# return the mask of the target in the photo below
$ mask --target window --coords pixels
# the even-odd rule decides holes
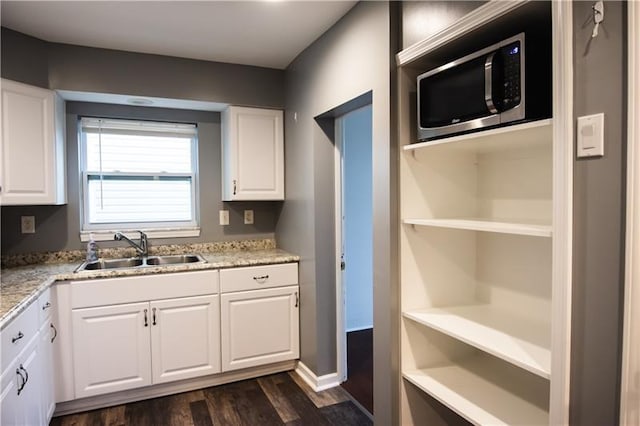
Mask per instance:
[[[83,206],[82,219],[83,241],[89,232],[109,234],[114,231],[143,229],[150,232],[156,231],[157,237],[198,235],[197,210],[197,127],[191,124],[88,118],[82,118],[80,137]]]

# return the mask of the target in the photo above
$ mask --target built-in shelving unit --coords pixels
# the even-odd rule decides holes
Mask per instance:
[[[400,424],[441,424],[440,403],[470,423],[487,425],[558,424],[568,423],[568,322],[570,286],[566,250],[570,245],[570,231],[566,219],[570,206],[570,152],[559,135],[571,134],[566,124],[568,112],[559,71],[554,63],[554,118],[424,142],[415,140],[415,78],[435,63],[431,54],[442,60],[448,43],[458,43],[466,34],[500,19],[503,24],[515,10],[519,19],[527,15],[528,7],[541,7],[530,2],[488,2],[445,31],[398,54],[398,100],[400,152],[400,264],[402,401]],[[557,10],[565,4],[547,3],[554,26],[568,15]],[[554,60],[561,58],[561,47],[554,45]],[[557,38],[553,43],[567,43]]]

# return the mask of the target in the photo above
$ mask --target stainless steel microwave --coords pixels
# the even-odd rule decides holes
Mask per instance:
[[[452,135],[465,133],[542,118],[550,116],[550,63],[536,63],[535,58],[528,57],[525,42],[524,32],[417,76],[417,105],[418,137],[419,141],[426,141]],[[527,78],[527,73],[532,73],[532,78]],[[539,79],[534,75],[539,72]]]

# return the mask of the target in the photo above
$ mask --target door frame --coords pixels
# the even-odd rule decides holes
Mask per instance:
[[[346,304],[345,290],[341,264],[344,251],[343,238],[343,193],[342,189],[343,159],[342,155],[344,142],[342,120],[343,115],[335,118],[334,127],[335,136],[334,153],[334,161],[335,231],[335,268],[336,274],[335,278],[336,288],[336,361],[338,380],[340,384],[347,380],[347,368],[345,320]]]
[[[638,386],[637,379],[640,375],[640,329],[632,326],[640,321],[640,251],[640,208],[634,204],[640,202],[640,121],[638,117],[640,113],[640,4],[632,1],[627,3],[628,25],[628,104],[627,177],[625,254],[625,289],[623,331],[623,344],[621,378],[620,415],[620,425],[631,425],[640,420],[640,407],[638,407]]]

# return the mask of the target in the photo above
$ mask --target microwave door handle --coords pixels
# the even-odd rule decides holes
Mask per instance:
[[[486,57],[484,69],[485,79],[485,102],[488,109],[493,115],[498,113],[497,109],[494,104],[492,96],[492,74],[493,60],[495,55],[495,51]]]

